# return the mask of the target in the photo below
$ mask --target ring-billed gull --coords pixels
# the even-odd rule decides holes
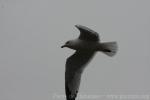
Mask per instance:
[[[76,50],[74,54],[72,56],[68,57],[66,63],[65,80],[66,100],[75,100],[76,97],[78,92],[81,78],[81,75],[85,67],[92,58],[97,51],[100,51],[107,55],[112,57],[113,56],[116,54],[117,50],[117,43],[115,42],[106,42],[102,43],[100,42],[98,33],[92,30],[87,27],[80,25],[75,25],[75,27],[77,27],[79,29],[80,33],[79,37],[76,39],[67,41],[62,47],[67,47]]]

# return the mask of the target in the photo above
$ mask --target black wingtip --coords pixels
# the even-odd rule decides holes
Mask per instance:
[[[76,94],[74,95],[71,94],[71,92],[68,87],[66,83],[65,85],[66,95],[66,100],[75,100],[76,96]]]
[[[76,24],[75,27],[80,28],[88,28],[88,27],[78,24]]]
[[[79,28],[83,25],[76,24],[75,27],[78,28]]]

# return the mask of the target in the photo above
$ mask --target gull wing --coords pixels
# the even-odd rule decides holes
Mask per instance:
[[[74,54],[67,59],[66,64],[65,80],[65,82],[66,96],[67,100],[75,100],[76,97],[78,92],[80,83],[81,77],[82,72],[85,67],[94,55],[96,53],[94,52],[88,52],[76,51]]]
[[[80,33],[79,39],[83,40],[92,41],[99,41],[99,37],[98,33],[92,30],[87,27],[80,25],[75,25],[75,27],[77,27],[79,29]]]

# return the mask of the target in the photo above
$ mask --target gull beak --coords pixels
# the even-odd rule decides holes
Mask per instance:
[[[65,46],[67,45],[63,45],[63,46],[60,47],[62,48],[67,47]]]

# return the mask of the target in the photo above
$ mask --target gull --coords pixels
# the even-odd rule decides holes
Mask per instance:
[[[69,57],[67,58],[66,62],[65,79],[65,86],[66,100],[75,100],[76,97],[79,90],[79,88],[81,77],[82,74],[84,69],[91,59],[92,59],[96,52],[102,52],[107,55],[111,57],[115,55],[117,51],[117,43],[115,42],[102,42],[101,44],[98,33],[85,26],[79,25],[75,25],[75,27],[79,29],[80,33],[79,37],[76,39],[67,41],[61,48],[67,47],[71,49],[75,50],[75,53]]]

